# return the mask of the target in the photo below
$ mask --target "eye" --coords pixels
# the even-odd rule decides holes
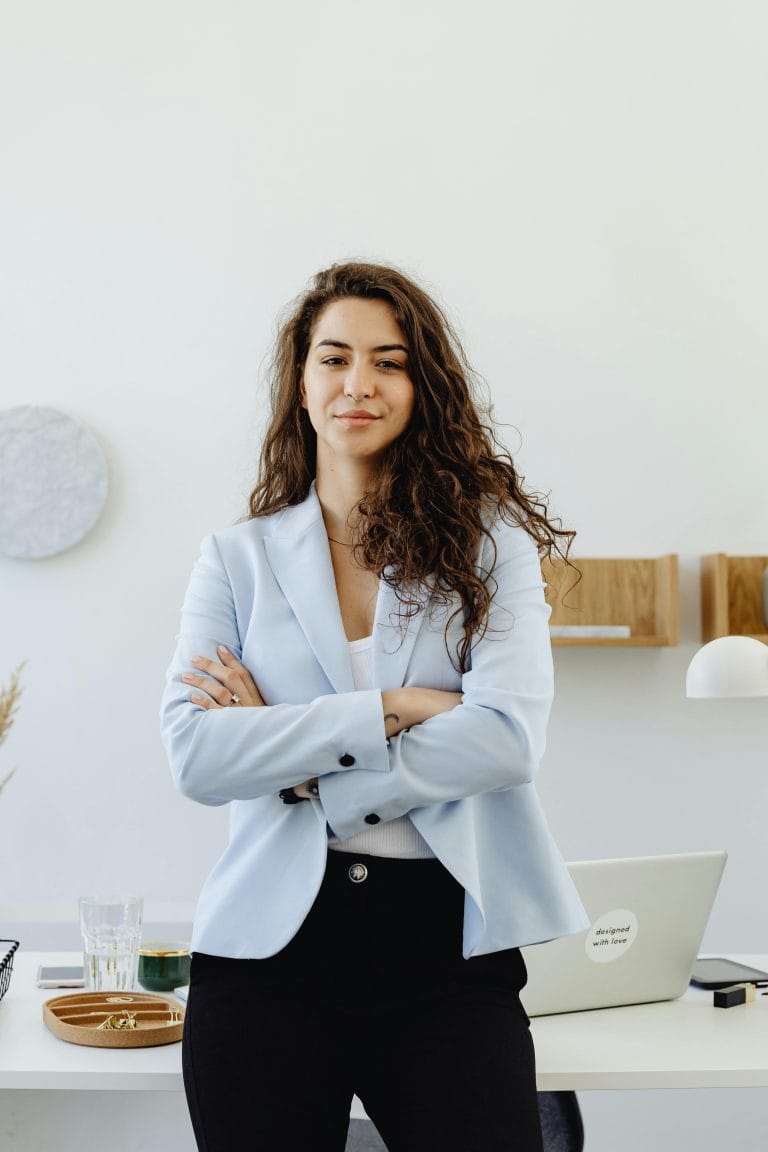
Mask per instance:
[[[336,366],[344,362],[342,357],[338,356],[325,357],[321,362],[324,365],[332,366]]]
[[[405,365],[393,360],[382,360],[378,362],[378,366],[390,370],[405,370]]]

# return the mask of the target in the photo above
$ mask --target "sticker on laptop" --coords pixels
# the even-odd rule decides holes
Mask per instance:
[[[586,936],[585,949],[588,958],[597,963],[610,963],[626,953],[636,940],[639,928],[637,916],[627,909],[615,909],[602,915],[593,923]]]

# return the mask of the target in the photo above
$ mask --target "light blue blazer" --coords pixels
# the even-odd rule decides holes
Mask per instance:
[[[466,957],[579,932],[589,923],[547,827],[532,780],[543,752],[553,684],[547,605],[536,548],[524,529],[497,522],[493,531],[498,554],[493,574],[496,585],[488,633],[474,643],[470,669],[462,676],[452,667],[444,642],[446,610],[427,607],[402,627],[396,594],[381,582],[373,631],[373,690],[355,691],[321,509],[313,488],[304,503],[267,517],[249,520],[205,539],[185,599],[176,651],[168,674],[162,709],[162,734],[176,784],[183,794],[206,805],[231,804],[230,842],[204,885],[196,914],[192,949],[240,959],[273,955],[293,937],[313,903],[323,877],[329,828],[343,839],[406,813],[437,857],[465,889],[463,950]],[[205,709],[190,703],[191,689],[180,680],[194,654],[214,658],[221,642],[248,666],[268,707]],[[379,692],[410,684],[464,693],[461,705],[387,740]],[[277,792],[316,775],[319,779],[319,800],[285,806]],[[455,621],[448,634],[452,651],[462,631]],[[487,569],[493,551],[486,540],[480,562]]]

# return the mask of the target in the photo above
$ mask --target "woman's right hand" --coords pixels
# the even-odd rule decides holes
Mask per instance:
[[[235,705],[243,707],[265,707],[264,701],[248,669],[224,645],[217,645],[217,652],[220,658],[220,662],[201,657],[194,657],[189,661],[200,671],[196,673],[184,673],[181,678],[185,683],[203,690],[206,695],[196,694],[191,695],[190,701],[207,710]]]
[[[462,702],[462,693],[412,686],[382,692],[382,703],[384,715],[386,736],[390,737],[405,729],[420,723],[442,713],[452,710]]]

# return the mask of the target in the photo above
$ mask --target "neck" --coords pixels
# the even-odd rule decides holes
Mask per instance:
[[[344,467],[318,468],[316,479],[316,491],[321,506],[327,534],[341,542],[352,542],[357,507],[370,482],[371,476],[369,467],[355,467],[355,462],[347,461]]]

